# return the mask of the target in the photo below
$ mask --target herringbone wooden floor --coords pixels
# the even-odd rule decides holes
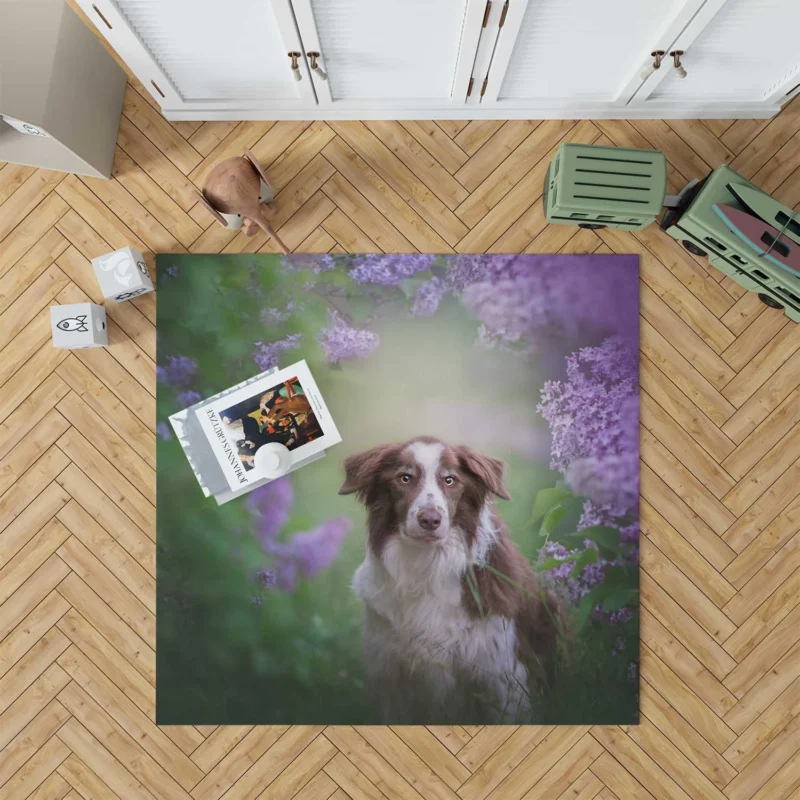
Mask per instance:
[[[544,171],[559,141],[576,141],[662,148],[668,155],[672,191],[725,161],[792,207],[800,206],[800,100],[772,121],[319,122],[167,123],[136,81],[128,88],[111,182],[0,164],[0,797],[209,800],[243,798],[458,800],[699,798],[780,800],[800,793],[800,329],[652,227],[638,234],[546,226],[540,197]],[[632,252],[641,255],[642,429],[642,725],[628,728],[412,728],[156,727],[154,723],[155,539],[155,295],[108,307],[110,347],[71,352],[51,348],[48,305],[99,297],[88,258],[128,244],[151,253],[273,250],[261,235],[248,240],[214,224],[193,193],[214,163],[248,146],[266,166],[278,190],[276,227],[291,249],[316,252]]]

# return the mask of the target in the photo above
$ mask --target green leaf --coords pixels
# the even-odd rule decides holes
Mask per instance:
[[[597,603],[593,599],[591,593],[583,598],[579,605],[576,607],[571,616],[572,625],[575,633],[580,633],[588,621],[592,610]]]
[[[623,589],[630,589],[638,592],[638,571],[636,567],[618,565],[608,568],[605,572],[602,587],[610,594],[612,590]]]
[[[628,605],[636,605],[639,595],[638,590],[630,589],[624,589],[612,593],[603,599],[602,606],[605,611],[612,612],[616,611]]]
[[[569,498],[573,496],[571,492],[567,490],[559,488],[547,488],[539,491],[535,499],[531,517],[530,524],[534,524],[540,519],[546,515],[548,511],[560,505]]]
[[[596,549],[592,547],[588,547],[583,551],[581,552],[576,561],[573,569],[571,573],[571,578],[578,578],[582,573],[585,567],[592,563],[597,562],[598,557],[598,553]]]
[[[622,547],[620,539],[620,531],[615,528],[604,526],[591,526],[581,530],[576,534],[585,539],[590,539],[603,549],[618,554],[622,552]]]
[[[597,546],[604,557],[610,560],[617,558],[627,547],[620,542],[620,534],[617,529],[603,526],[593,526],[576,532],[568,532],[552,535],[553,539],[572,547],[582,547],[585,540],[593,541]]]
[[[558,524],[563,520],[567,513],[567,509],[560,505],[548,510],[543,518],[540,530],[540,535],[549,538]]]
[[[539,564],[535,567],[537,571],[547,571],[556,568],[566,562],[573,562],[577,560],[580,554],[576,553],[567,556],[563,559],[549,558]]]

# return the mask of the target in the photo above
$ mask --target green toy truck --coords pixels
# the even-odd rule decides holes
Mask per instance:
[[[660,228],[696,256],[707,257],[712,265],[747,289],[757,293],[762,302],[771,307],[784,310],[789,319],[800,323],[800,273],[795,267],[800,246],[800,216],[780,204],[726,165],[717,168],[701,181],[692,181],[676,196],[666,194],[666,160],[662,152],[590,145],[562,144],[548,169],[544,186],[544,207],[548,222],[596,229],[605,227],[636,231],[655,221],[666,205],[667,210],[660,222]],[[746,219],[762,236],[749,236],[725,220],[732,218]],[[749,198],[746,206],[742,197]]]
[[[575,224],[583,228],[600,228],[607,227],[626,230],[640,230],[656,220],[663,208],[666,186],[666,160],[664,154],[655,150],[643,150],[565,143],[560,146],[548,169],[544,186],[544,202],[549,222]]]
[[[759,298],[768,306],[785,310],[786,315],[795,322],[800,322],[800,276],[775,265],[765,258],[761,257],[727,226],[713,208],[724,204],[748,212],[730,186],[744,185],[762,193],[758,188],[727,166],[721,166],[710,173],[704,180],[693,187],[682,197],[678,206],[667,210],[660,224],[661,229],[673,238],[679,240],[688,251],[699,256],[708,256],[711,264],[747,289],[758,293]]]

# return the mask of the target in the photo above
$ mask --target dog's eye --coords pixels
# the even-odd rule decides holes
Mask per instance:
[[[400,479],[401,483],[406,484],[408,484],[411,480],[411,475],[407,474],[401,474]]]
[[[451,476],[447,476],[444,478],[444,482],[446,486],[452,486],[455,482],[455,478]]]

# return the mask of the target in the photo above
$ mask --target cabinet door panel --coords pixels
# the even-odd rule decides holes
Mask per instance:
[[[462,46],[462,36],[469,7],[477,4],[472,0],[405,0],[401,2],[377,2],[373,0],[292,0],[306,52],[313,48],[321,53],[321,63],[328,76],[327,83],[313,78],[320,102],[345,103],[378,102],[389,105],[408,100],[450,103],[460,58],[468,57]]]
[[[613,102],[633,70],[642,70],[643,54],[657,47],[660,32],[687,2],[664,2],[660,0],[616,0],[612,3],[593,0],[530,0],[527,4],[497,96],[498,100],[523,101],[530,99],[546,101],[564,99],[579,102]],[[498,79],[492,74],[489,81]],[[502,39],[508,34],[504,29]]]
[[[776,90],[785,85],[787,90],[791,88],[790,80],[800,81],[800,41],[797,36],[800,25],[800,2],[796,0],[728,0],[691,43],[678,38],[672,49],[685,49],[682,61],[687,73],[686,79],[679,79],[674,69],[670,69],[648,98],[648,102],[719,101],[766,101]]]
[[[153,96],[169,108],[214,107],[241,107],[243,103],[258,106],[276,105],[282,107],[316,103],[307,73],[304,81],[294,81],[287,52],[301,49],[288,0],[180,0],[78,0],[94,20],[99,9],[103,16],[99,28],[148,88],[152,90],[145,76],[156,70],[169,88]],[[306,71],[305,61],[301,60],[301,70]]]

